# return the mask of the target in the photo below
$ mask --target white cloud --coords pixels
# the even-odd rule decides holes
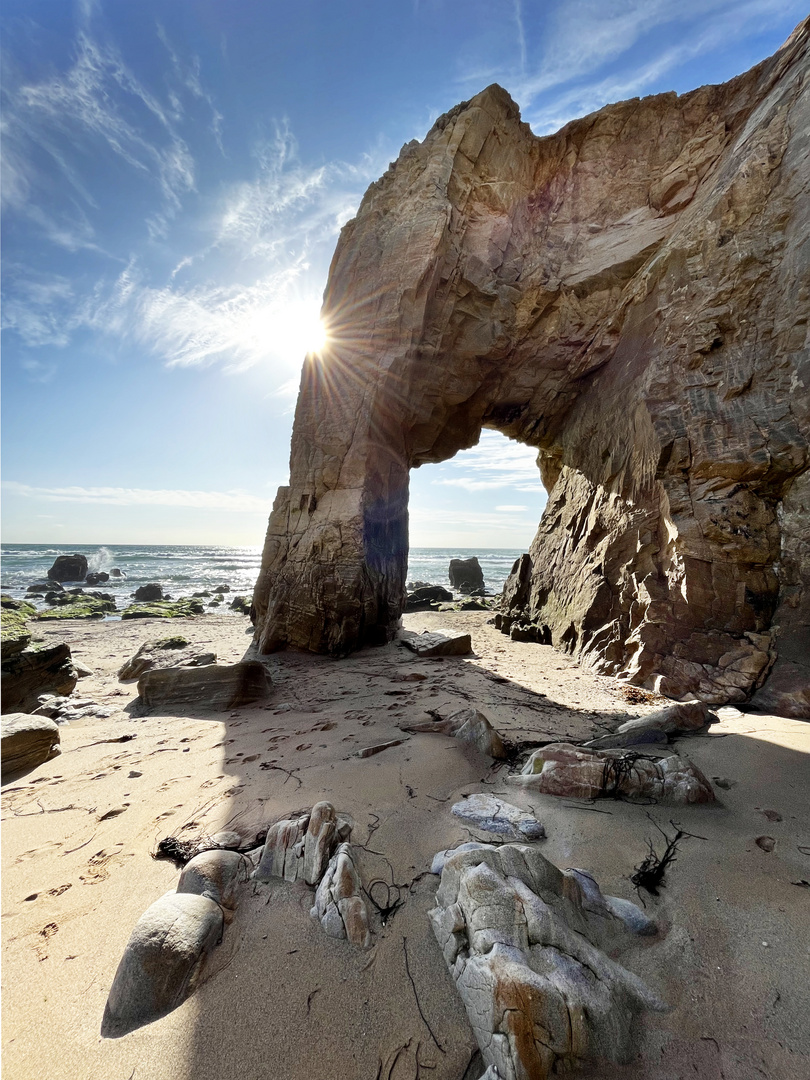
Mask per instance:
[[[431,482],[437,485],[458,487],[474,492],[510,487],[525,492],[543,492],[543,488],[536,462],[537,452],[534,448],[506,439],[499,432],[484,430],[477,446],[456,455],[441,471],[445,472],[450,468],[463,473],[463,475],[442,476]]]
[[[517,513],[527,511],[528,507],[524,505],[497,505],[495,508],[496,512],[501,513]]]
[[[3,481],[2,487],[6,494],[53,502],[124,506],[159,506],[181,508],[191,508],[237,512],[269,512],[271,500],[237,490],[225,492],[172,489],[150,489],[115,487],[86,487],[76,486],[51,488],[31,486],[14,481]]]

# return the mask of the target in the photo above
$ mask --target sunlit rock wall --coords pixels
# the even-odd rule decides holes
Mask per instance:
[[[679,695],[742,701],[764,680],[784,642],[810,623],[807,560],[798,549],[807,533],[808,510],[796,496],[808,465],[810,357],[807,326],[810,294],[808,22],[803,23],[776,56],[727,84],[611,105],[547,138],[534,137],[506,92],[494,85],[439,119],[423,142],[408,144],[344,228],[331,267],[323,314],[332,338],[325,352],[305,362],[293,433],[290,487],[280,489],[270,520],[255,601],[258,643],[264,652],[289,644],[337,654],[389,638],[402,608],[407,556],[408,471],[476,444],[484,425],[535,447],[550,499],[530,551],[507,584],[504,629],[519,620],[593,669]],[[787,631],[772,633],[777,604]]]

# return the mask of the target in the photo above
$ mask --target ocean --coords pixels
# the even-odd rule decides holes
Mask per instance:
[[[195,592],[208,591],[213,593],[218,585],[229,585],[230,595],[251,594],[259,571],[261,552],[259,547],[178,546],[160,545],[7,545],[1,548],[0,583],[3,593],[16,598],[23,598],[29,585],[46,577],[57,555],[79,553],[87,557],[90,570],[107,572],[116,567],[126,576],[112,578],[92,588],[114,595],[119,610],[133,602],[132,594],[138,586],[152,582],[161,584],[165,592],[175,599],[191,596]],[[448,570],[450,559],[477,556],[482,568],[487,592],[500,592],[514,562],[522,552],[510,549],[411,548],[409,555],[407,582],[419,581],[449,586]],[[36,598],[28,598],[40,607],[47,606]],[[228,611],[227,601],[219,610]]]

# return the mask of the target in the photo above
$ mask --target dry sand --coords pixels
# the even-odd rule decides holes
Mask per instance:
[[[605,892],[636,899],[629,878],[655,832],[650,818],[668,829],[670,819],[706,838],[685,840],[659,899],[645,898],[663,934],[622,958],[673,1007],[646,1020],[638,1061],[614,1074],[637,1079],[807,1080],[810,1067],[810,888],[793,883],[810,879],[810,724],[728,711],[708,735],[680,743],[708,776],[721,779],[716,807],[670,808],[603,801],[596,805],[523,793],[503,783],[504,771],[444,736],[421,734],[366,760],[351,756],[363,746],[402,736],[397,724],[426,719],[426,710],[474,703],[511,739],[588,738],[606,716],[647,712],[661,702],[607,678],[591,676],[549,647],[511,641],[486,624],[487,613],[406,615],[408,629],[451,627],[472,631],[474,657],[422,661],[396,643],[337,661],[290,651],[267,658],[275,688],[270,704],[218,715],[138,717],[128,710],[137,690],[115,678],[118,667],[143,641],[166,635],[165,623],[64,623],[43,630],[45,638],[69,640],[76,657],[95,671],[79,683],[80,694],[117,710],[109,719],[84,719],[62,728],[62,754],[2,790],[3,1080],[212,1080],[218,1078],[462,1080],[475,1050],[472,1034],[426,917],[439,880],[427,873],[434,852],[469,837],[448,809],[463,794],[488,790],[535,811],[549,834],[541,850],[555,863],[591,870]],[[330,938],[310,918],[311,891],[299,885],[245,886],[237,915],[212,957],[206,984],[172,1015],[116,1041],[100,1039],[99,1028],[108,990],[131,930],[144,909],[178,882],[174,865],[149,857],[159,838],[213,831],[234,819],[247,828],[326,798],[355,819],[354,842],[365,845],[361,869],[379,903],[406,900],[384,927],[376,922],[376,945],[367,953]],[[241,658],[250,642],[247,619],[211,615],[170,625],[230,663]],[[763,834],[777,840],[770,854],[754,843]],[[101,821],[107,811],[127,803],[125,811]]]

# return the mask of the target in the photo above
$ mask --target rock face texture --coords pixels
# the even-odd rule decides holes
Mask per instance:
[[[255,599],[257,640],[264,652],[289,644],[337,654],[390,638],[404,601],[409,470],[473,446],[486,426],[534,447],[549,500],[535,539],[506,584],[503,630],[518,620],[595,672],[618,675],[676,698],[743,702],[764,682],[778,652],[787,660],[783,694],[807,716],[808,651],[791,644],[810,633],[806,498],[810,427],[808,184],[810,93],[807,20],[775,56],[727,84],[615,104],[543,138],[534,137],[506,92],[494,85],[439,119],[422,143],[412,142],[364,198],[356,218],[344,227],[332,264],[323,311],[331,342],[305,361],[292,441],[290,486],[280,489],[271,515]]]

